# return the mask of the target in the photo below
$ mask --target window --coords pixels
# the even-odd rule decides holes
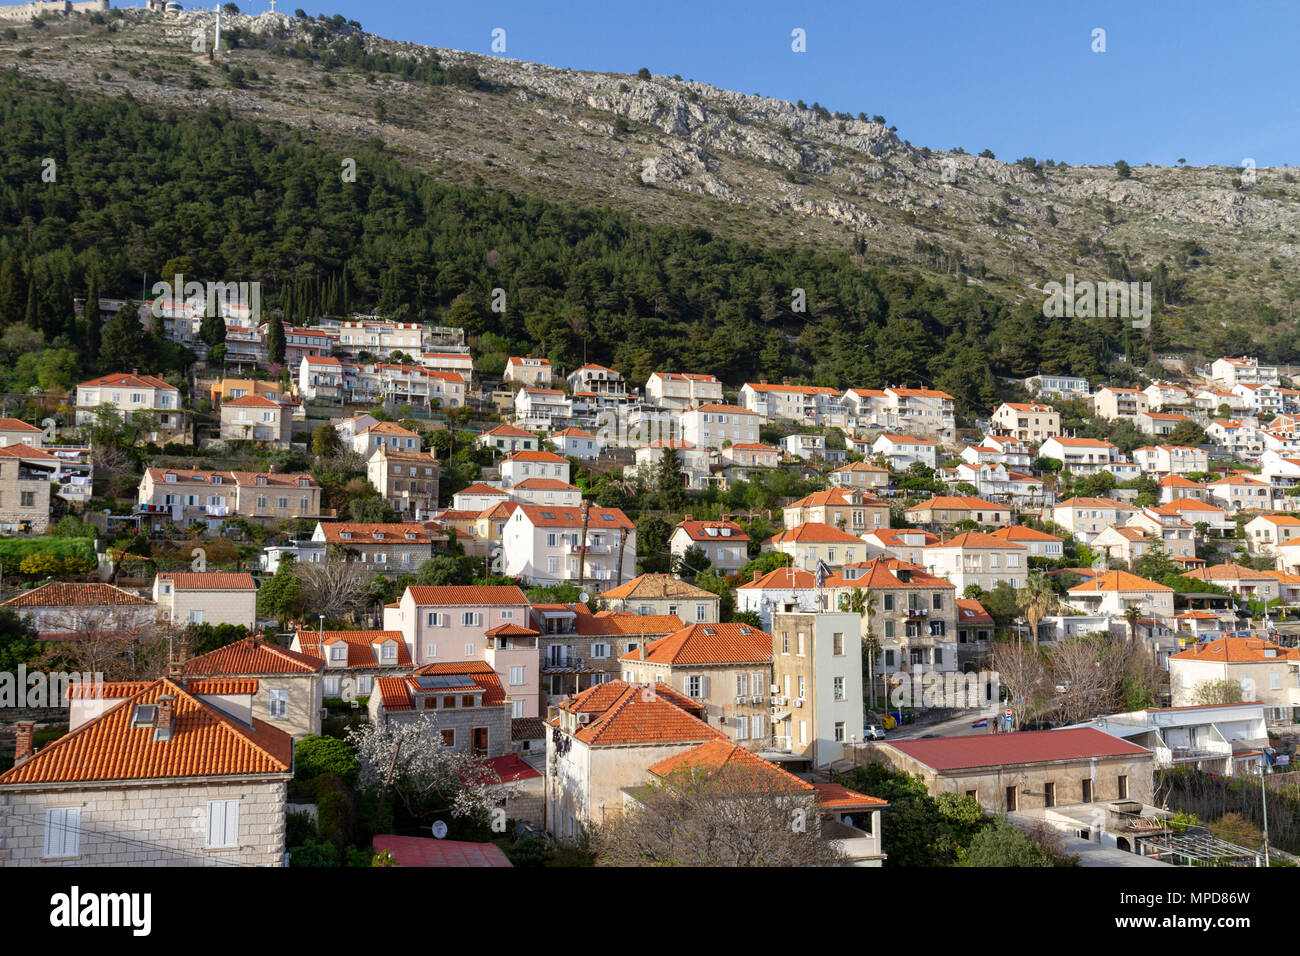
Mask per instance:
[[[331,648],[330,659],[334,661],[346,661],[348,657],[348,649],[346,644],[339,643]]]
[[[21,493],[21,507],[26,508],[34,507],[35,503],[35,493],[25,491]]]
[[[397,648],[395,643],[389,642],[382,645],[382,661],[395,661],[397,658]]]
[[[474,642],[469,642],[465,644],[465,654],[467,657],[471,657],[475,656],[476,648]]]
[[[509,683],[512,685],[521,685],[525,683],[525,666],[511,666],[509,670]]]
[[[894,594],[884,594],[884,611],[890,611],[894,610]]]
[[[325,697],[338,697],[340,690],[340,678],[336,676],[327,676],[324,681],[324,688],[323,692]]]
[[[835,700],[839,701],[845,699],[845,679],[842,677],[833,677],[833,695]]]
[[[834,741],[843,743],[845,739],[845,722],[839,721],[834,723]]]
[[[511,716],[516,719],[524,717],[524,701],[520,699],[511,700]]]
[[[445,729],[441,731],[442,742],[445,747],[451,748],[455,746],[455,729]]]
[[[81,807],[70,807],[68,808],[50,808],[46,810],[44,846],[44,858],[71,858],[80,856],[79,846]]]
[[[832,634],[832,656],[844,656],[844,636],[842,632],[836,632]]]
[[[696,622],[704,622],[707,618],[707,605],[703,604],[696,604]]]
[[[1129,795],[1128,782],[1128,775],[1119,775],[1117,779],[1117,797],[1120,799],[1127,799]]]
[[[287,716],[288,694],[288,689],[271,689],[268,693],[268,714],[270,718],[278,718],[282,719]]]
[[[597,643],[592,645],[592,658],[607,658],[610,654],[610,645],[606,643]]]
[[[473,612],[467,612],[462,615],[462,626],[470,627],[471,626],[479,626],[481,623],[481,614]]]
[[[806,635],[802,632],[797,633],[797,656],[805,656],[805,643]]]
[[[782,652],[785,656],[790,654],[790,638],[788,632],[782,632]]]
[[[206,847],[211,848],[237,847],[238,840],[239,800],[216,800],[208,802],[208,826]]]
[[[808,726],[806,720],[800,720],[800,743],[805,745],[808,741]]]
[[[702,697],[704,692],[704,678],[699,675],[692,675],[687,678],[687,692],[690,697],[698,699]]]
[[[797,678],[798,698],[802,699],[806,698],[806,677],[802,675]]]

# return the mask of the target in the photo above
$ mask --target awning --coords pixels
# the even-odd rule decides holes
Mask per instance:
[[[775,723],[791,718],[791,711],[787,710],[776,710],[771,715],[771,719],[773,723]]]

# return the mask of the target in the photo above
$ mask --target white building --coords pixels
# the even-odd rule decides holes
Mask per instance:
[[[636,528],[619,508],[590,507],[587,514],[586,539],[582,540],[583,518],[581,507],[553,507],[526,505],[517,509],[507,521],[502,533],[503,573],[531,584],[586,583],[594,592],[602,587],[616,586],[636,573]]]
[[[681,416],[682,439],[701,448],[720,449],[726,441],[732,444],[758,443],[760,417],[748,409],[730,405],[716,404],[706,404],[684,411]]]

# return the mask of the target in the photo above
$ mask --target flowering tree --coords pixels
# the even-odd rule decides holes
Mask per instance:
[[[516,787],[503,783],[480,759],[467,752],[455,750],[444,743],[433,715],[422,715],[413,721],[396,721],[384,726],[369,724],[349,729],[347,736],[356,753],[360,789],[379,788],[381,804],[391,793],[411,817],[418,819],[432,813],[447,812],[458,818],[486,817],[502,803],[515,795]]]

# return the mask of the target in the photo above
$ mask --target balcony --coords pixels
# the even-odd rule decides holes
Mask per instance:
[[[569,555],[575,555],[584,553],[588,555],[604,555],[613,554],[616,550],[615,546],[611,544],[604,544],[600,543],[588,544],[585,548],[573,542],[566,540],[563,550],[564,554]]]

